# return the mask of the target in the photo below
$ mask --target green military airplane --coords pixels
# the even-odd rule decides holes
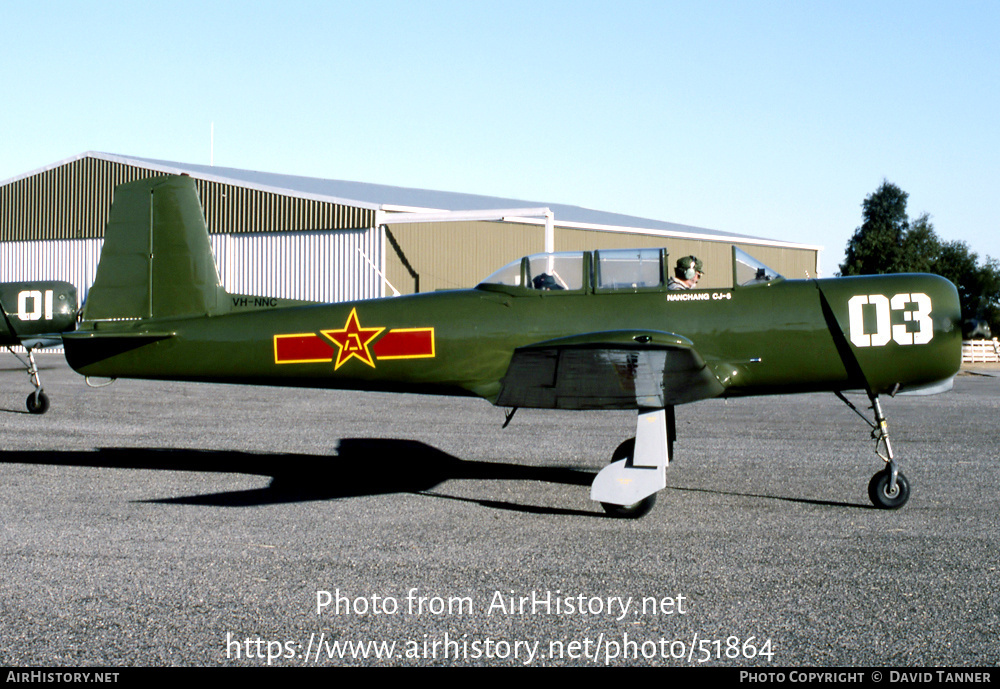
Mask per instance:
[[[477,396],[515,411],[518,407],[556,409],[633,409],[638,411],[636,437],[622,445],[593,482],[591,496],[615,516],[634,517],[646,514],[662,487],[675,436],[674,406],[707,398],[829,391],[841,396],[848,390],[865,391],[872,402],[875,449],[885,464],[868,486],[876,507],[899,508],[911,491],[894,458],[879,395],[908,391],[934,392],[949,388],[960,364],[961,334],[957,291],[949,281],[930,274],[789,281],[734,247],[732,285],[725,289],[668,290],[668,258],[664,249],[595,251],[533,255],[513,262],[471,289],[335,304],[314,304],[227,294],[218,278],[194,181],[183,175],[131,182],[116,189],[99,268],[76,331],[64,335],[67,361],[86,376],[158,379]]]
[[[0,283],[0,346],[8,349],[24,366],[35,389],[27,398],[26,405],[28,412],[42,414],[48,410],[50,402],[42,387],[34,354],[34,349],[61,345],[61,334],[75,327],[78,306],[76,289],[71,283],[60,281],[32,281],[24,282]],[[26,355],[23,359],[13,348],[18,345],[24,348]]]

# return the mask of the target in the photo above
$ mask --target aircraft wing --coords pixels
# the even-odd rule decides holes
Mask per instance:
[[[576,409],[618,409],[659,408],[719,396],[725,389],[687,338],[672,333],[644,330],[628,330],[591,333],[544,341],[516,349],[501,386],[495,405],[512,407]]]

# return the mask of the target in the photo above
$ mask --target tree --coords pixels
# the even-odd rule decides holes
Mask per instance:
[[[935,272],[935,264],[942,250],[942,246],[931,222],[929,214],[925,213],[916,219],[911,221],[902,241],[902,272],[915,272],[930,273]]]
[[[986,320],[994,332],[1000,332],[1000,262],[988,257],[984,265],[979,264],[977,255],[962,241],[940,242],[927,213],[911,221],[906,216],[907,193],[887,181],[883,181],[882,185],[863,202],[863,223],[848,242],[844,264],[840,265],[840,275],[857,275],[911,272],[935,273],[947,278],[957,286],[963,321]]]
[[[963,319],[975,316],[975,308],[978,304],[978,268],[977,264],[978,256],[970,250],[965,242],[955,241],[943,244],[940,253],[935,262],[934,272],[950,280],[958,289]]]
[[[988,322],[993,333],[1000,332],[1000,265],[995,259],[987,258],[985,265],[979,265],[977,253],[971,251],[965,242],[953,241],[942,245],[940,254],[931,272],[944,276],[955,284],[958,290],[963,321],[976,320],[984,320]]]
[[[995,259],[987,257],[985,265],[980,268],[979,275],[980,282],[979,286],[980,298],[976,317],[988,322],[995,337],[1000,331],[1000,263]]]
[[[905,272],[905,261],[904,242],[909,225],[906,213],[906,205],[908,194],[895,185],[884,180],[878,190],[867,197],[862,204],[864,222],[855,232],[848,244],[845,261],[840,267],[840,275],[855,275]]]

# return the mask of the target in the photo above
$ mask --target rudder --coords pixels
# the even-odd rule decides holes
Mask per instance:
[[[163,176],[143,179],[116,187],[95,282],[89,292],[83,311],[84,321],[177,318],[218,314],[225,303],[226,293],[221,283],[208,237],[207,227],[194,180],[187,176]]]

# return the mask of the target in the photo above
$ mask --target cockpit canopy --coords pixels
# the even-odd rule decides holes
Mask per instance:
[[[584,252],[561,252],[546,254],[536,254],[511,262],[484,280],[482,284],[488,284],[548,290],[583,290],[584,268]]]
[[[770,282],[783,277],[777,272],[738,248],[733,246],[733,257],[734,285],[739,286],[747,286],[755,284]]]
[[[621,249],[534,254],[511,262],[488,277],[479,286],[483,288],[494,286],[556,292],[572,291],[619,292],[655,291],[666,289],[672,271],[666,249],[648,248],[644,249]],[[777,272],[738,248],[733,247],[732,282],[729,286],[746,286],[770,282],[783,278]],[[709,264],[705,270],[713,270]],[[721,265],[716,270],[724,270]]]

